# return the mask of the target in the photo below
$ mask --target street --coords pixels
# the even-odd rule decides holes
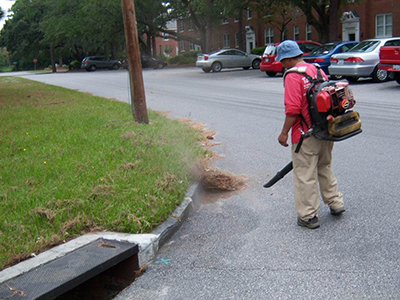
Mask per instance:
[[[331,299],[400,299],[400,209],[398,191],[400,187],[398,154],[400,147],[400,85],[393,81],[377,84],[369,80],[362,80],[351,85],[357,103],[355,109],[360,113],[363,124],[363,134],[334,145],[334,170],[344,197],[346,213],[340,218],[331,216],[328,207],[321,203],[319,214],[321,225],[319,229],[311,230],[297,226],[293,192],[293,179],[290,173],[270,189],[265,189],[261,186],[291,160],[290,149],[282,147],[277,141],[284,119],[282,76],[271,78],[258,70],[246,70],[236,69],[207,74],[196,68],[168,68],[160,70],[143,70],[148,108],[160,111],[171,111],[169,118],[186,117],[205,124],[207,129],[216,131],[215,142],[222,143],[212,148],[224,158],[213,160],[216,167],[249,177],[246,189],[218,201],[198,206],[181,228],[159,252],[156,259],[172,259],[167,263],[151,263],[142,277],[116,299],[202,299]],[[127,70],[52,74],[22,75],[22,77],[128,102],[129,96]]]

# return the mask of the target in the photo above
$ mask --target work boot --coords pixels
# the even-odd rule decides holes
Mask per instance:
[[[299,218],[298,216],[298,221],[297,223],[299,226],[306,227],[310,229],[315,229],[319,227],[320,227],[320,225],[319,220],[317,216],[314,216],[314,217],[308,220],[309,221],[305,221]]]
[[[343,207],[339,207],[341,208],[335,208],[337,209],[330,208],[331,215],[335,216],[339,216],[340,215],[344,212],[345,212],[345,208]]]

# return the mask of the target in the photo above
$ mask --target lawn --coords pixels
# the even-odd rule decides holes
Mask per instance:
[[[130,105],[62,88],[13,77],[2,77],[0,82],[0,269],[65,240],[92,230],[108,230],[121,232],[140,233],[150,232],[165,220],[181,201],[192,179],[190,169],[196,159],[205,155],[206,151],[200,147],[201,133],[186,124],[167,118],[149,110],[150,125],[138,124],[133,121]]]

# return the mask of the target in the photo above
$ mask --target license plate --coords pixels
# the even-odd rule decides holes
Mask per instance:
[[[400,65],[393,65],[393,70],[397,70],[395,71],[400,70]]]
[[[338,60],[338,64],[342,65],[343,63],[344,65],[344,60]]]

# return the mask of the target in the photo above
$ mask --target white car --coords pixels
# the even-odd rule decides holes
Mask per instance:
[[[254,69],[259,69],[261,61],[261,56],[252,54],[248,54],[242,51],[235,49],[223,49],[218,51],[212,52],[208,54],[202,54],[197,56],[196,66],[202,68],[203,71],[207,73],[211,71],[216,72],[220,72],[224,68],[236,68],[240,67],[246,70],[251,67]]]
[[[373,39],[368,39],[361,42],[347,52],[333,55],[331,58],[331,64],[328,68],[330,75],[339,76],[343,76],[351,81],[355,81],[362,77],[372,77],[375,82],[383,82],[388,79],[388,75],[387,71],[378,68],[379,62],[379,51],[382,46],[391,41],[400,39],[400,38],[375,38]]]

